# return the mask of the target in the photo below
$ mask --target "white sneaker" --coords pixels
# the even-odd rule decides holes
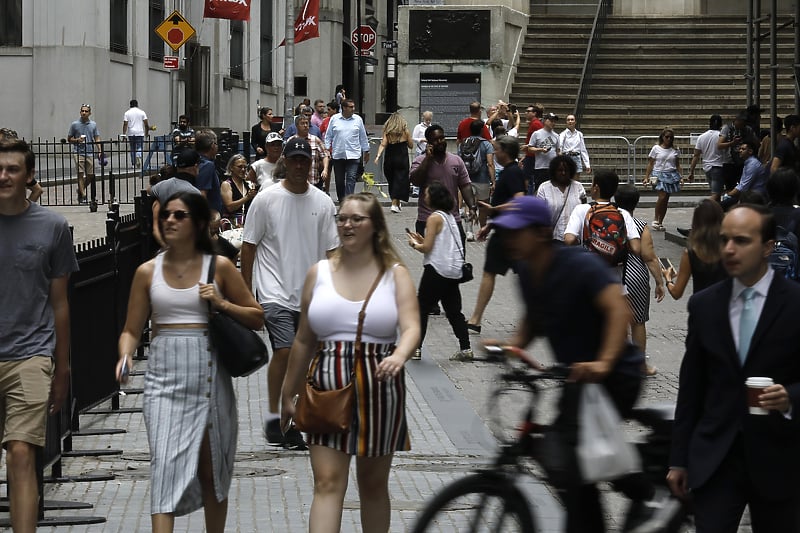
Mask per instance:
[[[470,231],[466,233],[466,241],[470,242],[474,242],[475,240],[475,236],[473,232]]]
[[[390,210],[394,213],[399,213],[400,211],[399,207],[395,205],[391,205]]]
[[[470,349],[464,349],[466,350],[461,350],[453,354],[450,358],[451,361],[456,361],[469,362],[473,361],[474,357],[473,351]]]

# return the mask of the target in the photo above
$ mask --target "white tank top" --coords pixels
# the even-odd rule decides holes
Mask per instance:
[[[333,284],[329,260],[322,260],[317,265],[317,277],[308,311],[309,325],[320,341],[355,341],[359,313],[364,301],[353,301],[342,297],[336,290]],[[386,344],[395,342],[397,337],[398,317],[394,276],[393,269],[389,269],[384,275],[373,293],[367,306],[361,342],[380,343]],[[370,287],[375,278],[368,281]]]
[[[463,259],[459,229],[452,214],[437,210],[431,216],[439,214],[443,219],[443,226],[439,233],[435,237],[434,245],[431,251],[425,255],[423,264],[426,265],[430,264],[440,276],[450,279],[460,279],[462,275],[462,271]]]
[[[164,325],[169,324],[205,324],[208,320],[208,303],[199,297],[199,281],[206,282],[211,259],[217,256],[204,254],[201,271],[201,276],[197,283],[191,287],[183,289],[172,288],[168,285],[163,276],[163,264],[164,252],[155,257],[155,266],[150,286],[150,297],[152,314],[151,319],[154,324]]]

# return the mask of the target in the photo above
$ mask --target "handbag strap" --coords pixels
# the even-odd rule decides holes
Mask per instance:
[[[363,327],[366,314],[366,309],[370,299],[383,277],[385,271],[382,267],[369,290],[365,298],[361,308],[358,314],[358,320],[354,346],[354,359],[357,359],[361,352],[361,340]],[[312,384],[315,368],[318,363],[318,356],[315,356],[307,372],[307,382]],[[351,377],[354,375],[355,371],[355,360],[351,372]]]
[[[461,241],[460,237],[456,235],[452,227],[449,223],[449,219],[445,216],[443,211],[437,211],[441,213],[444,223],[448,227],[451,234],[455,240],[459,250],[460,254],[462,257],[462,261],[466,262],[465,259],[465,251],[461,245]]]
[[[213,284],[215,275],[216,260],[216,256],[212,254],[208,270],[207,280],[206,283],[209,284]],[[209,315],[213,314],[214,312],[211,305],[211,301],[208,299],[207,303]]]

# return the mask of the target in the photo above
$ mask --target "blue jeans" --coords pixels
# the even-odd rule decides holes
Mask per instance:
[[[333,159],[333,168],[335,176],[335,182],[337,197],[337,201],[341,204],[342,200],[347,196],[354,193],[355,189],[356,177],[360,160],[358,159]]]
[[[134,165],[135,163],[136,157],[142,157],[143,153],[144,140],[144,136],[130,136],[129,134],[128,139],[130,148],[130,152],[131,164]]]

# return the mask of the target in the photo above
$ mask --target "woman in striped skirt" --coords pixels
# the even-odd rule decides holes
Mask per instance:
[[[328,390],[342,388],[352,381],[355,389],[355,406],[351,425],[345,432],[334,434],[309,434],[308,439],[314,482],[314,495],[310,513],[310,532],[339,532],[351,456],[356,456],[356,473],[361,503],[362,531],[388,532],[390,520],[388,478],[394,452],[411,449],[405,415],[404,365],[418,345],[420,330],[417,300],[412,279],[393,248],[381,206],[371,193],[358,193],[345,198],[336,219],[341,245],[328,260],[320,261],[308,271],[302,295],[300,323],[291,352],[282,391],[281,411],[282,427],[286,428],[294,414],[294,397],[304,386],[304,379],[311,365],[313,381],[318,388]],[[378,281],[367,303],[363,325],[361,356],[354,358],[354,345],[359,313],[370,289]]]
[[[223,533],[227,513],[227,497],[231,482],[238,425],[235,397],[231,378],[208,342],[207,325],[209,305],[231,316],[248,327],[258,330],[263,324],[263,313],[234,266],[228,259],[214,255],[209,231],[210,211],[207,201],[200,194],[183,192],[169,198],[160,212],[158,223],[168,250],[138,267],[131,289],[126,323],[119,341],[119,359],[116,369],[117,380],[127,382],[123,367],[130,368],[145,322],[150,314],[155,334],[151,344],[145,380],[143,406],[151,457],[151,518],[153,532],[173,532],[174,518],[204,507],[206,531]],[[210,261],[216,261],[214,283],[206,284]]]
[[[649,319],[650,295],[650,286],[649,281],[651,273],[656,282],[655,295],[656,301],[661,302],[665,294],[661,269],[654,248],[652,235],[646,221],[633,216],[634,209],[638,206],[640,195],[637,189],[632,185],[620,185],[615,194],[615,198],[617,206],[628,211],[633,218],[641,237],[641,255],[629,253],[625,265],[623,277],[623,284],[627,290],[627,298],[632,313],[631,330],[631,336],[634,343],[646,354],[646,323]],[[649,376],[655,375],[657,371],[653,365],[645,364],[645,374]]]

